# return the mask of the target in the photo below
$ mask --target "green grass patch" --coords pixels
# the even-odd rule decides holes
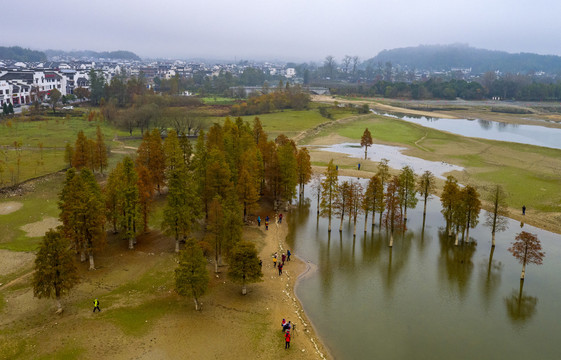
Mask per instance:
[[[269,135],[269,138],[273,139],[280,134],[284,134],[289,137],[295,136],[302,131],[316,126],[324,122],[331,121],[321,116],[318,111],[310,110],[299,111],[289,110],[284,111],[266,114],[247,116],[242,117],[243,120],[252,124],[255,117],[259,117],[263,126],[264,131]]]
[[[161,259],[158,263],[145,273],[137,280],[126,283],[104,296],[107,300],[109,305],[111,305],[111,301],[115,300],[120,296],[134,293],[157,294],[162,287],[169,289],[174,288],[174,270],[177,265],[175,262],[173,257],[166,257]],[[90,305],[88,301],[87,305]]]
[[[160,229],[164,214],[164,209],[166,202],[166,197],[162,195],[156,195],[155,201],[152,204],[151,210],[149,218],[148,225],[150,229]]]
[[[109,320],[118,326],[126,335],[135,336],[146,334],[155,323],[156,320],[164,316],[177,310],[177,303],[168,299],[159,299],[152,301],[146,302],[141,305],[134,307],[127,307],[109,310],[101,313],[101,317]]]
[[[236,100],[232,98],[215,96],[217,97],[203,97],[201,100],[207,105],[232,105],[236,103]]]
[[[47,116],[43,116],[40,120],[32,121],[28,119],[23,120],[17,117],[0,123],[0,148],[5,148],[0,154],[5,162],[3,175],[1,173],[0,186],[8,185],[53,172],[63,169],[66,165],[64,158],[65,147],[67,143],[74,145],[78,132],[83,130],[86,137],[95,139],[98,124],[104,135],[107,147],[111,147],[113,138],[117,135],[121,137],[127,137],[128,133],[113,127],[105,122],[87,121],[83,116],[76,116],[67,118]],[[21,150],[16,152],[14,148],[14,142],[21,143]]]
[[[508,192],[509,196],[507,200],[510,207],[521,208],[523,204],[529,209],[531,208],[547,212],[551,211],[556,212],[561,212],[561,195],[558,190],[561,186],[561,179],[557,177],[548,177],[529,171],[517,168],[505,167],[501,167],[496,170],[475,175],[476,178],[492,184],[502,184]]]
[[[52,359],[63,360],[73,360],[80,359],[84,358],[85,349],[83,347],[72,344],[68,344],[64,346],[64,347],[53,353],[45,354],[37,358],[37,360],[48,360]]]
[[[62,180],[64,175],[60,174],[35,183],[35,191],[26,194],[21,197],[10,198],[9,201],[17,201],[23,203],[23,207],[17,211],[4,215],[0,215],[0,232],[2,235],[0,238],[0,248],[16,251],[35,251],[41,238],[31,238],[27,237],[25,232],[20,229],[21,226],[39,221],[46,217],[53,217],[58,218],[59,212],[57,203],[58,199],[58,194],[62,187]]]
[[[6,331],[2,331],[0,334],[0,359],[24,359],[27,357],[22,357],[25,353],[27,344],[25,340],[13,333]]]

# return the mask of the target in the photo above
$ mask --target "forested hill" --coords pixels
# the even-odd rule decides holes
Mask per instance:
[[[46,54],[42,52],[23,48],[17,46],[11,47],[6,47],[0,46],[0,60],[8,60],[26,62],[43,62],[47,60]]]
[[[541,55],[529,53],[512,54],[508,52],[479,49],[460,44],[453,45],[425,45],[381,51],[376,57],[366,60],[364,65],[376,68],[379,63],[384,64],[389,61],[394,65],[406,66],[412,69],[440,71],[441,70],[450,70],[454,68],[471,68],[473,73],[481,73],[498,70],[507,73],[524,73],[542,71],[549,73],[556,73],[561,71],[561,57],[553,55]]]
[[[49,59],[53,59],[53,57],[61,56],[65,57],[67,56],[74,57],[79,59],[84,58],[96,58],[128,60],[141,60],[139,56],[132,52],[120,50],[116,51],[111,51],[99,52],[88,50],[71,51],[53,50],[46,50],[45,52]]]

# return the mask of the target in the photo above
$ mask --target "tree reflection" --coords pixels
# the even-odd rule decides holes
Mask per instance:
[[[492,259],[493,258],[495,247],[491,247],[489,258],[487,262],[483,261],[481,264],[481,279],[482,295],[485,307],[487,309],[489,308],[492,298],[496,291],[499,287],[501,278],[501,272],[503,267],[502,263]]]
[[[406,267],[410,252],[412,241],[415,233],[408,231],[406,232],[398,232],[394,233],[397,239],[394,243],[393,247],[384,247],[388,250],[387,261],[380,261],[380,270],[385,287],[388,292],[386,295],[390,295],[397,280]],[[389,236],[389,232],[386,232],[385,237],[385,243],[387,243],[387,239]]]
[[[479,119],[477,120],[482,129],[487,130],[491,129],[492,127],[492,122],[487,120]]]
[[[529,320],[535,315],[538,298],[536,297],[524,295],[523,290],[523,286],[524,282],[522,279],[520,282],[520,287],[518,293],[514,288],[510,297],[505,297],[505,303],[508,315],[511,321],[515,324],[523,324]]]
[[[439,266],[441,269],[439,272],[440,277],[446,274],[446,279],[452,287],[457,287],[461,299],[464,298],[470,281],[474,266],[472,259],[476,249],[477,243],[474,241],[467,243],[463,241],[458,245],[454,245],[453,239],[448,236],[445,229],[439,230],[440,250]]]

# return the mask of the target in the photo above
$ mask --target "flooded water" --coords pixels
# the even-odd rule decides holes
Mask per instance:
[[[438,197],[429,201],[427,212],[426,225],[423,232],[421,200],[415,210],[409,210],[408,230],[403,234],[395,234],[393,249],[388,247],[388,235],[376,227],[373,232],[369,222],[365,235],[363,217],[357,225],[357,237],[353,238],[351,225],[345,220],[343,234],[338,233],[339,219],[333,218],[333,231],[330,236],[327,231],[327,218],[317,218],[315,200],[308,199],[287,216],[290,228],[287,244],[294,254],[316,265],[317,270],[302,279],[295,290],[318,333],[337,359],[558,359],[560,353],[558,339],[561,332],[561,282],[558,277],[561,272],[561,239],[558,235],[523,224],[522,230],[538,234],[546,254],[543,265],[528,265],[522,291],[520,281],[521,265],[507,250],[517,233],[521,232],[521,223],[509,220],[507,232],[497,233],[497,247],[492,253],[490,229],[481,224],[484,219],[482,211],[479,225],[470,231],[470,243],[457,246],[444,233],[444,223]],[[311,196],[311,189],[306,188],[307,196]]]
[[[384,113],[377,113],[377,114],[389,117],[397,118],[423,126],[464,136],[470,137],[512,142],[552,148],[561,149],[561,129],[557,128],[551,128],[534,125],[521,125],[498,122],[479,119],[474,120],[462,119],[451,119],[424,117],[417,117]]]
[[[415,173],[420,174],[427,170],[431,171],[436,176],[445,179],[444,173],[456,170],[463,171],[462,167],[443,162],[438,162],[430,161],[415,157],[405,155],[400,152],[407,148],[385,145],[373,144],[369,149],[367,159],[378,162],[384,158],[389,160],[388,164],[391,168],[400,169],[407,165],[411,167]],[[364,148],[358,143],[342,143],[319,148],[320,150],[346,154],[354,158],[364,159]]]

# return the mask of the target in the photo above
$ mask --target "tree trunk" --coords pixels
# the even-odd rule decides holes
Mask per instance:
[[[81,262],[85,262],[86,260],[86,253],[84,249],[81,249],[80,256],[80,260]]]
[[[180,243],[179,239],[176,239],[175,246],[175,252],[178,253],[179,253],[180,249]]]
[[[129,250],[135,249],[134,248],[134,237],[129,237],[129,248],[128,246]]]
[[[384,212],[380,211],[379,216],[379,227],[380,231],[382,227],[382,213]]]
[[[492,248],[496,247],[495,246],[495,232],[492,232]]]
[[[331,216],[329,217],[328,228],[328,232],[331,232]]]
[[[353,235],[354,236],[356,236],[356,219],[357,221],[356,217],[354,217],[353,226],[354,224]]]
[[[196,311],[200,311],[201,309],[201,307],[199,303],[197,298],[195,297],[194,296],[195,309]]]
[[[426,216],[427,198],[427,196],[425,196],[424,203],[423,217],[424,216]]]
[[[63,310],[62,305],[60,299],[60,297],[56,297],[56,303],[57,307],[56,314],[62,314]]]
[[[341,215],[341,218],[339,232],[341,233],[343,229],[344,215]]]
[[[459,235],[458,231],[456,231],[455,236],[455,244],[453,245],[458,246],[459,240]]]
[[[90,267],[89,265],[89,270],[95,270],[94,259],[93,252],[90,251],[89,256],[89,261]]]
[[[524,261],[522,270],[521,275],[521,280],[524,280],[525,278],[525,273],[526,261],[525,263]]]
[[[246,295],[247,294],[247,290],[245,282],[244,282],[242,286],[242,295]]]
[[[368,212],[366,212],[365,217],[364,233],[367,233],[367,226],[368,220],[367,222],[368,218]]]
[[[389,247],[392,248],[393,246],[393,232],[390,232],[390,238]]]
[[[466,242],[469,243],[469,224],[468,227],[466,229]]]

